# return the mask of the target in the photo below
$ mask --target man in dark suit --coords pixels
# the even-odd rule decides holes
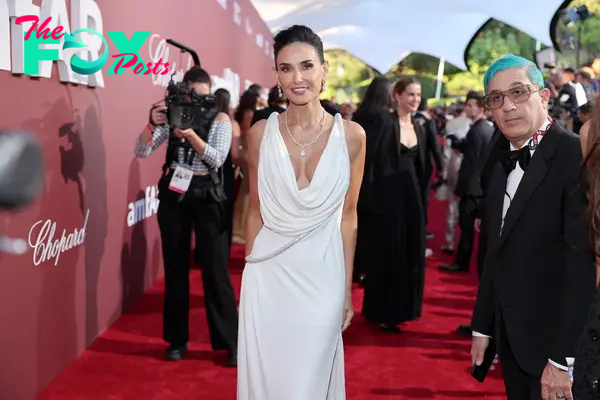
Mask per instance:
[[[427,112],[427,98],[422,98],[418,111],[413,115],[413,120],[421,125],[424,129],[426,136],[425,149],[426,147],[426,156],[423,174],[419,183],[421,188],[423,209],[426,226],[428,222],[428,212],[429,193],[431,186],[431,181],[435,163],[436,173],[436,181],[442,180],[443,168],[441,147],[438,138],[438,130],[435,122]],[[427,239],[433,238],[433,233],[426,231]]]
[[[452,139],[452,147],[457,149],[464,155],[459,172],[458,180],[454,194],[460,198],[459,209],[459,224],[461,231],[461,235],[453,264],[447,265],[441,265],[440,269],[451,272],[468,272],[473,249],[475,234],[474,224],[480,199],[483,194],[480,179],[480,172],[483,168],[484,158],[484,153],[494,133],[494,126],[486,117],[482,94],[472,90],[467,96],[465,110],[466,114],[473,122],[469,131],[464,139]]]
[[[491,121],[494,127],[494,133],[487,148],[483,157],[484,162],[482,162],[483,167],[480,173],[480,186],[483,193],[478,205],[477,216],[475,223],[476,229],[479,229],[479,239],[477,257],[478,279],[481,280],[485,263],[485,257],[487,250],[487,221],[483,218],[485,214],[485,200],[494,167],[502,153],[497,151],[496,144],[499,139],[503,137],[502,133],[494,122]]]
[[[496,141],[496,150],[503,154],[494,167],[487,192],[484,217],[488,236],[484,268],[471,324],[473,331],[471,355],[473,364],[481,365],[490,340],[494,341],[503,366],[504,382],[509,400],[572,399],[567,359],[574,356],[595,290],[595,271],[593,255],[588,245],[585,221],[586,203],[580,180],[581,149],[577,136],[567,131],[548,117],[549,90],[544,88],[542,74],[533,63],[521,57],[507,55],[496,61],[484,75],[485,101],[503,135]]]

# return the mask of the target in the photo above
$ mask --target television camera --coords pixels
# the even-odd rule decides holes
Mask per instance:
[[[42,189],[44,180],[44,161],[41,149],[35,136],[28,132],[0,132],[0,209],[12,210],[19,209],[26,206],[36,199]],[[0,253],[17,254],[24,254],[27,250],[27,242],[22,239],[16,239],[0,236]]]
[[[188,86],[186,82],[175,82],[172,75],[167,88],[164,101],[168,109],[164,112],[167,114],[170,127],[183,130],[192,128],[201,136],[203,140],[206,140],[216,106],[216,97],[213,95],[200,95]],[[175,47],[180,49],[182,53],[190,53],[194,62],[194,67],[200,67],[200,62],[197,53],[190,48],[169,38],[166,42]]]
[[[563,10],[561,19],[563,24],[568,28],[576,25],[577,37],[572,34],[570,30],[564,29],[559,30],[560,41],[559,42],[562,50],[576,51],[576,65],[580,67],[581,48],[583,29],[583,22],[591,17],[590,13],[586,5],[581,5],[583,6]]]

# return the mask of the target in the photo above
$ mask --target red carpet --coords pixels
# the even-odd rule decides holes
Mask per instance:
[[[469,321],[476,291],[476,276],[475,267],[469,276],[442,273],[437,270],[438,263],[450,261],[448,256],[440,256],[439,250],[443,234],[442,223],[446,204],[434,202],[430,206],[430,228],[437,236],[427,243],[434,251],[434,256],[428,260],[423,317],[420,321],[408,324],[402,334],[384,333],[370,326],[358,315],[344,337],[346,350],[347,396],[348,400],[427,399],[460,400],[469,399],[505,399],[504,388],[498,371],[492,371],[485,383],[481,385],[470,377],[470,341],[459,337],[454,332],[457,325]],[[161,340],[162,280],[149,291],[78,359],[57,377],[38,399],[43,400],[132,400],[164,400],[168,399],[235,400],[236,370],[222,367],[225,361],[225,354],[210,351],[199,271],[192,271],[191,349],[184,361],[176,363],[162,361],[165,346]],[[231,273],[236,290],[239,294],[242,248],[233,249],[236,260],[232,261]],[[355,309],[360,311],[362,300],[361,289],[354,289]]]

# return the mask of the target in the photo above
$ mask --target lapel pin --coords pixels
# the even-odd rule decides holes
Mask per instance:
[[[532,151],[534,151],[537,147],[538,146],[536,141],[532,140],[531,140],[528,145],[529,149]]]

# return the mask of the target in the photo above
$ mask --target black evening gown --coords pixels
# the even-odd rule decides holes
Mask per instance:
[[[597,289],[591,308],[589,317],[576,353],[573,373],[574,377],[573,388],[573,395],[575,400],[596,400],[600,399],[600,388],[598,382],[600,378],[600,289]]]
[[[422,170],[422,138],[424,134],[415,124],[419,144],[409,149],[400,143],[400,134],[396,116],[392,116],[391,120],[384,120],[382,129],[367,132],[367,164],[365,171],[366,178],[359,199],[358,232],[355,261],[366,274],[362,314],[369,322],[394,326],[406,321],[416,320],[421,316],[425,273],[425,227],[419,176]],[[377,140],[368,136],[381,136]]]

